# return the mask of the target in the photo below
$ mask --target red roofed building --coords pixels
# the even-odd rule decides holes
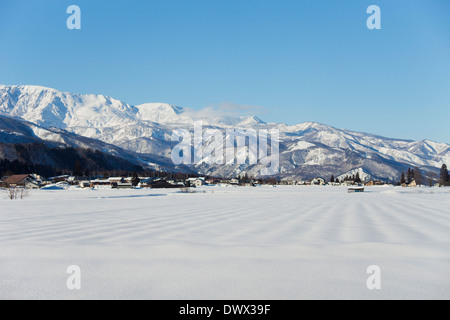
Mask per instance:
[[[36,189],[40,188],[40,182],[33,177],[32,175],[26,174],[23,174],[19,175],[13,175],[8,177],[4,179],[2,184],[6,187],[23,187],[27,189]]]

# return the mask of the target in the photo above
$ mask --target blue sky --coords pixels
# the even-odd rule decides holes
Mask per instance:
[[[152,0],[132,1],[0,0],[0,84],[35,84],[72,92],[105,94],[132,104],[151,102],[165,102],[195,109],[226,104],[243,113],[254,113],[267,122],[299,123],[305,121],[315,121],[343,128],[374,133],[390,137],[421,140],[427,138],[441,142],[450,143],[450,0],[348,0],[344,1],[324,0]],[[382,30],[370,30],[366,28],[367,7],[373,4],[380,6],[382,15]],[[82,30],[68,30],[66,8],[72,4],[80,5],[82,13]]]

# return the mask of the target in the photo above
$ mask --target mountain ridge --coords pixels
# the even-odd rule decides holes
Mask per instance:
[[[317,122],[306,122],[290,125],[279,123],[267,123],[255,116],[222,116],[209,112],[193,111],[164,103],[148,103],[134,106],[113,98],[102,95],[86,95],[74,94],[38,86],[10,86],[0,85],[0,115],[18,118],[37,125],[42,128],[58,128],[77,135],[101,141],[135,154],[152,155],[168,160],[174,144],[171,140],[173,129],[186,128],[191,129],[195,121],[202,120],[204,129],[213,128],[224,131],[230,128],[257,129],[278,129],[280,133],[280,172],[277,176],[287,179],[304,179],[316,176],[339,175],[352,170],[361,169],[369,176],[381,179],[397,179],[401,171],[410,166],[416,166],[425,170],[436,171],[442,163],[450,163],[450,145],[426,139],[419,141],[391,138],[369,133],[364,133],[338,128]],[[234,176],[246,173],[257,176],[261,166],[223,165],[208,165],[202,163],[189,168],[200,174],[223,176]]]

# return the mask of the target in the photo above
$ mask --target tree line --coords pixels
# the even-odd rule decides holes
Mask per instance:
[[[361,179],[358,171],[357,173],[350,176],[351,175],[347,175],[342,179],[344,180],[339,180],[339,179],[334,177],[334,175],[331,175],[330,180],[331,183],[341,183],[347,181],[352,181],[356,183],[362,183],[362,179]]]
[[[100,177],[105,179],[111,177],[132,177],[136,179],[139,176],[158,178],[163,178],[177,180],[183,180],[192,177],[198,177],[198,175],[175,172],[171,172],[152,170],[146,170],[141,167],[135,167],[136,170],[114,169],[106,169],[99,167],[92,168],[88,167],[84,167],[81,161],[77,160],[73,169],[61,168],[53,166],[37,164],[32,164],[17,160],[18,159],[11,161],[3,158],[0,162],[0,178],[4,176],[10,176],[16,174],[23,174],[32,173],[40,175],[44,177],[53,177],[67,175],[75,176],[78,179],[88,180],[98,178]]]
[[[149,170],[135,164],[125,159],[107,154],[97,150],[70,147],[64,148],[54,148],[42,143],[32,143],[28,144],[14,144],[14,148],[16,160],[0,159],[0,177],[21,174],[35,173],[44,177],[52,177],[64,175],[71,175],[83,179],[83,178],[90,179],[100,177],[105,177],[130,176],[139,174],[140,176],[161,177],[172,179],[182,179],[186,177],[195,176],[190,174],[159,171],[155,170]]]
[[[401,173],[400,181],[396,183],[399,185],[410,184],[413,180],[418,185],[424,185],[428,184],[431,188],[436,182],[437,175],[433,172],[426,172],[423,174],[419,168],[415,167],[416,168],[410,168],[406,171]],[[450,186],[450,180],[447,165],[443,164],[441,168],[438,182],[439,186]],[[341,183],[345,181],[353,181],[357,183],[363,183],[362,179],[360,178],[359,171],[355,174],[346,176],[340,180],[333,175],[332,174],[329,180],[331,182]]]
[[[414,167],[416,168],[408,168],[407,172],[402,172],[401,174],[400,183],[401,185],[405,184],[409,184],[414,180],[418,186],[423,184],[423,176],[421,172],[418,167]]]
[[[430,173],[426,173],[427,179],[424,176],[419,169],[418,167],[413,168],[408,168],[408,171],[402,172],[400,182],[400,184],[409,184],[414,180],[417,185],[423,185],[428,184],[431,188],[436,182],[436,175],[434,172]],[[447,165],[443,164],[440,169],[440,173],[438,182],[439,186],[450,186],[449,175]]]

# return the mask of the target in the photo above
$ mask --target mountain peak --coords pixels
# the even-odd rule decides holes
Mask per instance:
[[[240,120],[240,121],[237,125],[237,126],[246,127],[251,127],[256,125],[260,125],[267,124],[256,116],[243,116],[239,118]]]
[[[44,91],[44,90],[48,91],[52,91],[59,92],[58,90],[42,86],[34,85],[0,85],[0,90],[3,89],[16,89],[34,91]]]
[[[335,129],[334,127],[327,125],[321,123],[308,121],[309,122],[304,122],[292,125],[283,125],[283,126],[287,132],[295,132],[314,131],[334,131]]]
[[[183,110],[181,107],[179,107],[164,103],[147,103],[136,106],[138,110],[137,116],[142,120],[146,121],[150,121],[158,123],[172,123],[180,121],[179,116]]]
[[[124,103],[118,100],[100,95],[84,95],[62,92],[55,89],[37,86],[23,85],[18,86],[0,86],[0,114],[20,117],[25,120],[46,127],[52,127],[65,128],[77,126],[79,127],[92,125],[99,126],[108,126],[117,125],[124,122],[125,119],[134,120],[135,109],[131,106]]]

